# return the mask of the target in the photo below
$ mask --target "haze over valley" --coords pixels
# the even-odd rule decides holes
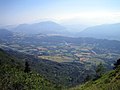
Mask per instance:
[[[83,0],[85,1],[79,0],[20,0],[0,0],[0,13],[1,11],[0,20],[0,79],[0,90],[120,90],[120,28],[120,2],[117,0]]]

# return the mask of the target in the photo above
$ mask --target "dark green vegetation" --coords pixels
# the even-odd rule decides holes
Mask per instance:
[[[117,68],[114,70],[102,75],[102,77],[96,77],[99,79],[93,79],[91,78],[92,74],[94,76],[95,71],[87,70],[88,69],[87,67],[85,68],[84,64],[72,63],[59,63],[53,62],[46,60],[39,60],[28,55],[20,53],[10,50],[6,52],[0,49],[0,90],[63,90],[69,86],[73,86],[81,83],[86,82],[86,83],[71,89],[69,90],[119,90],[120,88],[120,66],[118,66],[119,62],[119,60],[116,62]],[[97,73],[99,73],[100,69],[103,69],[103,65],[99,64],[96,69]],[[23,58],[27,60],[26,64],[24,59],[23,61]],[[25,71],[26,67],[28,72]],[[94,70],[94,68],[90,68],[93,70]],[[88,65],[91,65],[89,64],[85,63]],[[9,54],[6,53],[11,53]],[[12,54],[12,56],[10,55],[11,54]]]
[[[98,78],[105,72],[112,69],[113,67],[114,62],[120,57],[120,43],[119,41],[109,40],[100,39],[86,38],[74,38],[70,37],[54,36],[42,35],[44,34],[30,35],[18,34],[14,33],[14,35],[8,38],[0,38],[0,46],[4,51],[0,50],[1,54],[0,53],[1,82],[1,88],[5,88],[13,90],[17,88],[21,89],[19,90],[26,89],[36,89],[49,90],[68,88],[85,83],[87,81],[91,80],[95,79],[89,83],[99,80]],[[104,71],[104,66],[105,68],[106,71]]]
[[[67,87],[76,85],[81,83],[84,82],[84,78],[85,79],[87,75],[91,75],[94,76],[95,72],[94,68],[96,67],[94,66],[93,66],[89,63],[81,63],[73,62],[59,63],[47,60],[35,58],[31,55],[29,55],[21,53],[16,52],[12,50],[8,50],[7,52],[12,55],[24,61],[25,58],[28,61],[31,68],[33,70],[37,72],[41,75],[45,77],[47,79],[54,83],[58,86],[62,86]]]
[[[118,66],[119,68],[120,63],[120,59],[119,58],[115,64],[114,62],[114,68],[115,70]]]
[[[0,48],[0,90],[55,90],[55,85],[50,82],[40,75],[39,74],[32,71],[28,73],[25,73],[24,70],[24,65],[23,67],[22,63],[20,63],[18,59],[7,54],[2,50]]]
[[[86,82],[85,84],[81,85],[71,89],[69,90],[120,90],[120,67],[119,65],[116,69],[109,72],[103,75],[102,76],[102,77],[96,80]]]
[[[0,87],[7,90],[7,88],[10,88],[12,90],[15,88],[23,88],[19,90],[26,89],[30,90],[31,88],[36,89],[36,88],[39,90],[38,88],[44,88],[41,90],[49,90],[52,88],[54,90],[54,87],[58,89],[60,88],[73,86],[78,84],[83,83],[87,75],[93,75],[94,77],[95,72],[93,66],[93,70],[89,63],[84,64],[72,62],[70,63],[61,63],[53,62],[48,60],[44,60],[35,58],[32,56],[21,53],[16,52],[11,50],[6,51],[9,55],[4,52],[4,51],[0,50],[0,61],[1,67],[0,65],[1,76],[0,78],[2,82]],[[30,72],[27,72],[25,70],[26,66],[24,65],[26,60],[29,62],[29,66],[30,70],[26,70]],[[49,86],[49,89],[48,88]]]

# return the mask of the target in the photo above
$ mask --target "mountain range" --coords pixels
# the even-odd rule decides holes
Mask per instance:
[[[117,24],[109,24],[99,25],[91,27],[88,28],[78,34],[78,36],[83,37],[91,37],[101,39],[107,39],[116,40],[120,40],[120,35],[119,37],[120,29],[120,23],[115,23]]]
[[[93,26],[86,28],[84,26],[84,30],[81,31],[81,27],[82,27],[80,24],[79,28],[77,24],[77,30],[73,27],[72,29],[72,26],[65,26],[61,24],[55,23],[57,22],[49,21],[45,21],[43,22],[36,23],[30,24],[21,24],[15,27],[8,29],[10,28],[6,28],[10,31],[19,33],[29,34],[27,35],[32,34],[43,34],[52,35],[65,36],[80,37],[90,37],[100,39],[118,40],[120,40],[120,35],[119,37],[120,29],[119,31],[120,27],[120,23],[110,24],[106,24]],[[4,34],[6,31],[5,29],[4,32],[1,28],[0,33],[0,35],[3,36],[3,35],[8,36]],[[10,33],[12,32],[8,32]]]
[[[21,24],[14,28],[13,29],[12,31],[17,32],[28,34],[36,34],[40,33],[45,34],[65,34],[63,33],[67,32],[64,26],[61,25],[51,21],[44,21],[46,22],[42,22],[31,24]]]
[[[120,54],[120,42],[115,40],[120,40],[119,33],[120,24],[112,24],[100,25],[92,27],[90,27],[81,32],[76,34],[80,37],[78,38],[58,36],[53,36],[43,35],[46,34],[50,34],[69,35],[65,27],[59,24],[49,21],[46,22],[42,22],[33,24],[23,24],[19,25],[11,30],[12,31],[5,29],[0,29],[0,75],[0,90],[54,90],[119,90],[120,88],[120,66],[117,68],[103,75],[98,78],[94,78],[96,77],[96,68],[98,67],[93,65],[89,62],[66,62],[60,63],[46,59],[41,58],[37,58],[35,54],[35,56],[31,54],[30,55],[23,52],[16,51],[14,47],[14,49],[11,49],[7,46],[17,46],[19,50],[24,47],[27,46],[25,50],[29,50],[32,49],[34,53],[36,53],[35,51],[37,46],[43,45],[44,48],[46,45],[55,47],[55,45],[58,46],[62,46],[62,43],[64,48],[60,47],[52,48],[53,50],[51,51],[58,49],[57,51],[61,52],[63,49],[65,54],[67,53],[70,57],[75,53],[73,52],[69,55],[70,49],[76,50],[76,49],[72,48],[77,46],[77,47],[81,45],[82,47],[86,45],[86,47],[90,49],[92,46],[92,49],[88,51],[90,52],[90,51],[94,52],[98,54],[98,55],[93,57],[98,58],[96,57],[100,56],[98,60],[104,61],[104,63],[107,66],[113,65],[114,61],[111,57],[115,58],[115,56]],[[24,63],[28,62],[28,66],[30,67],[30,72],[25,73],[26,64]],[[24,36],[24,34],[18,35],[13,32],[29,34]],[[77,53],[78,52],[82,52],[86,53],[85,48],[83,52],[82,49],[81,50],[77,50]],[[78,85],[80,84],[80,86],[72,88],[71,87]],[[90,57],[91,59],[94,54],[93,53]],[[107,39],[115,39],[113,40],[105,40]],[[86,38],[81,38],[83,37],[88,37]],[[89,37],[94,37],[92,38],[87,38]],[[93,39],[95,38],[100,38],[98,39]],[[6,43],[1,43],[4,41]],[[2,45],[4,47],[1,49]],[[66,53],[67,49],[69,49],[68,52],[67,51]],[[55,55],[53,52],[53,56]],[[32,35],[28,35],[31,34],[34,34]],[[66,45],[63,44],[68,44]],[[107,53],[108,55],[105,54]],[[108,57],[106,58],[103,57]]]

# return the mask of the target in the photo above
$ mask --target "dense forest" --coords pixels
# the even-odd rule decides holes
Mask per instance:
[[[120,90],[120,64],[119,62],[119,66],[118,64],[117,67],[113,70],[103,75],[99,78],[96,80],[90,80],[84,84],[83,84],[79,86],[77,86],[69,90]],[[120,60],[118,61],[120,62]]]
[[[22,65],[22,63],[20,63],[18,59],[9,55],[2,50],[0,50],[0,90],[55,90],[55,88],[56,86],[49,81],[39,74],[33,71],[27,72],[23,71],[25,70],[25,66]]]
[[[120,72],[119,61],[115,64],[116,66],[113,71],[111,71],[105,74],[101,74],[98,78],[94,73],[90,74],[91,71],[84,70],[84,74],[83,72],[82,77],[81,76],[81,74],[77,72],[78,71],[80,71],[80,67],[78,67],[79,65],[75,67],[74,64],[68,64],[67,67],[68,70],[67,71],[71,71],[72,72],[74,73],[66,72],[66,69],[66,65],[59,64],[54,62],[54,67],[49,63],[52,61],[48,61],[50,66],[44,65],[47,62],[41,64],[39,63],[41,67],[38,69],[42,71],[38,71],[34,68],[29,60],[22,60],[22,58],[19,58],[14,55],[7,54],[9,53],[5,51],[4,52],[1,48],[0,51],[0,89],[3,90],[65,90],[63,89],[72,90],[90,90],[90,89],[94,90],[98,90],[99,87],[99,90],[109,90],[111,87],[111,90],[119,90],[120,88]],[[78,75],[80,75],[75,78],[68,76],[67,75],[72,75],[73,73],[73,76]],[[90,77],[91,74],[95,75],[94,79]],[[62,73],[56,73],[54,72],[59,72],[59,69],[62,68],[61,71]],[[98,70],[98,73],[101,68],[99,68],[102,65],[98,66]],[[79,86],[74,87],[74,85],[79,85],[81,82],[81,85]],[[85,78],[83,80],[82,82],[78,81],[83,79],[81,78]],[[49,76],[50,74],[54,76],[51,77]],[[56,75],[56,77],[52,74],[53,73]],[[78,80],[77,83],[75,81],[76,79]],[[85,65],[81,66],[83,68],[84,66]],[[76,71],[75,73],[72,71]],[[48,79],[47,76],[44,75],[48,75]],[[87,73],[87,74],[85,73],[86,71]],[[64,73],[62,72],[65,71]],[[86,77],[84,76],[87,75]],[[26,57],[28,57],[27,55]],[[50,69],[51,67],[52,69]],[[65,70],[63,70],[64,68]],[[68,74],[66,75],[64,74]],[[53,62],[52,63],[53,65]],[[52,71],[53,69],[53,72]],[[89,75],[88,74],[89,72]],[[61,78],[58,78],[59,77]],[[67,78],[69,79],[66,79]],[[66,87],[67,86],[69,87]],[[75,88],[72,88],[73,87]]]

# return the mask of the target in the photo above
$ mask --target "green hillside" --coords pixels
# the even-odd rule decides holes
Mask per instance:
[[[40,75],[32,71],[28,73],[25,73],[24,70],[24,65],[21,65],[23,64],[19,62],[19,60],[14,57],[11,56],[7,54],[2,50],[0,48],[0,90],[55,90],[55,85],[50,82]],[[56,89],[58,90],[58,88]]]
[[[71,62],[61,63],[55,62],[48,60],[35,58],[34,56],[25,54],[26,53],[22,53],[11,50],[4,50],[12,56],[16,57],[16,58],[20,59],[19,61],[24,65],[25,62],[23,61],[27,60],[29,63],[31,70],[32,70],[38,73],[42,76],[46,78],[48,80],[60,87],[62,86],[63,87],[72,87],[77,85],[83,83],[86,78],[87,75],[92,76],[96,75],[95,74],[94,66],[89,63],[85,63]]]
[[[54,84],[47,79],[44,77],[43,77],[44,75],[39,74],[36,72],[31,67],[31,71],[27,73],[24,72],[25,68],[25,64],[24,60],[20,59],[20,60],[14,56],[12,56],[8,54],[4,51],[0,49],[0,90],[63,90],[64,84],[63,86],[59,86]],[[73,87],[75,88],[71,88],[68,90],[120,90],[120,66],[114,70],[111,71],[105,74],[100,78],[96,80],[92,80],[87,82],[86,83],[79,86]],[[42,67],[41,68],[42,70]]]
[[[70,89],[71,90],[120,90],[120,66],[115,70],[108,72],[110,73],[105,74],[100,78],[96,80],[90,81],[80,86],[78,86],[74,88]]]

